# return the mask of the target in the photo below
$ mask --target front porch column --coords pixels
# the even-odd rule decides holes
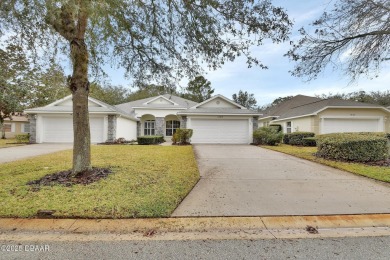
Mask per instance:
[[[107,142],[114,142],[116,139],[116,132],[117,124],[116,115],[108,115],[108,131]]]
[[[142,125],[141,121],[137,121],[137,137],[142,136],[141,131],[141,125]]]
[[[30,134],[29,138],[29,142],[32,143],[36,143],[37,136],[36,127],[36,119],[37,115],[35,114],[29,114],[28,117],[29,122],[30,126],[30,130],[29,133]]]
[[[164,121],[165,123],[164,117],[156,117],[155,120],[155,135],[160,135],[165,136],[164,131]]]

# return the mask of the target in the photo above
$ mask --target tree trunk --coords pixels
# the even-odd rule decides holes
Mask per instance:
[[[5,139],[4,123],[3,120],[0,120],[0,129],[1,139]]]
[[[88,51],[84,40],[84,36],[86,27],[86,17],[82,13],[77,26],[78,31],[75,36],[70,42],[71,53],[71,57],[73,65],[73,73],[70,82],[70,88],[72,92],[73,100],[73,122],[74,134],[73,157],[73,174],[74,176],[83,171],[91,169],[91,144],[89,119],[88,102],[89,87],[88,76]]]

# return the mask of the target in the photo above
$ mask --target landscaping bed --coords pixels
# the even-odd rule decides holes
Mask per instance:
[[[188,146],[146,146],[117,145],[113,146],[92,146],[92,163],[95,168],[109,168],[111,172],[93,183],[67,184],[66,180],[62,183],[51,183],[47,178],[44,182],[50,185],[27,184],[34,181],[43,180],[46,175],[62,172],[54,179],[66,176],[72,162],[72,152],[69,150],[19,161],[1,164],[0,173],[0,217],[36,217],[39,211],[54,211],[53,216],[59,218],[127,218],[150,217],[169,217],[174,210],[190,191],[199,179],[199,175],[192,147]]]
[[[0,148],[5,148],[9,147],[20,146],[28,144],[29,143],[19,143],[15,140],[17,139],[13,139],[9,138],[11,139],[0,139]]]
[[[317,147],[310,147],[294,146],[282,144],[276,146],[261,146],[264,148],[280,152],[298,157],[304,159],[329,166],[356,174],[371,178],[377,180],[390,183],[390,168],[388,164],[389,160],[374,162],[359,163],[343,162],[325,159],[316,157],[315,154],[317,151]]]

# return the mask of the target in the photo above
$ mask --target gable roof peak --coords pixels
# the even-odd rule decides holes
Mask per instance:
[[[246,107],[242,106],[241,105],[226,97],[220,94],[217,94],[208,99],[192,107],[191,108],[191,109],[200,107],[201,106],[215,99],[220,98],[231,104],[232,104],[238,108],[243,109],[247,109]]]

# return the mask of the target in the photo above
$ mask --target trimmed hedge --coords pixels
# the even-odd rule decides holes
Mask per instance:
[[[163,136],[141,136],[137,138],[137,141],[139,145],[146,145],[159,144],[164,142],[165,141]]]
[[[308,142],[302,140],[305,138],[312,137],[316,136],[315,135],[315,133],[311,132],[292,132],[294,133],[289,133],[284,135],[283,138],[283,142],[286,144],[294,145],[303,146]]]
[[[192,137],[193,133],[193,129],[176,129],[176,131],[172,138],[173,145],[174,144],[190,144],[190,138]]]
[[[282,126],[278,124],[270,124],[272,125],[268,125],[270,126],[268,127],[275,128],[277,132],[281,132],[282,130]]]
[[[318,151],[315,156],[328,159],[346,161],[352,161],[361,162],[378,161],[387,159],[389,155],[389,143],[388,134],[380,133],[339,133],[320,135],[316,137],[317,141]]]
[[[269,126],[271,127],[263,127],[256,129],[253,133],[254,144],[261,145],[275,145],[281,142],[283,134],[276,129],[278,128],[273,127]]]
[[[316,145],[316,138],[314,137],[305,137],[307,138],[303,138],[302,141],[302,145],[306,147],[315,147]]]
[[[16,142],[19,143],[28,143],[29,141],[30,134],[18,134],[16,135],[15,136]]]

